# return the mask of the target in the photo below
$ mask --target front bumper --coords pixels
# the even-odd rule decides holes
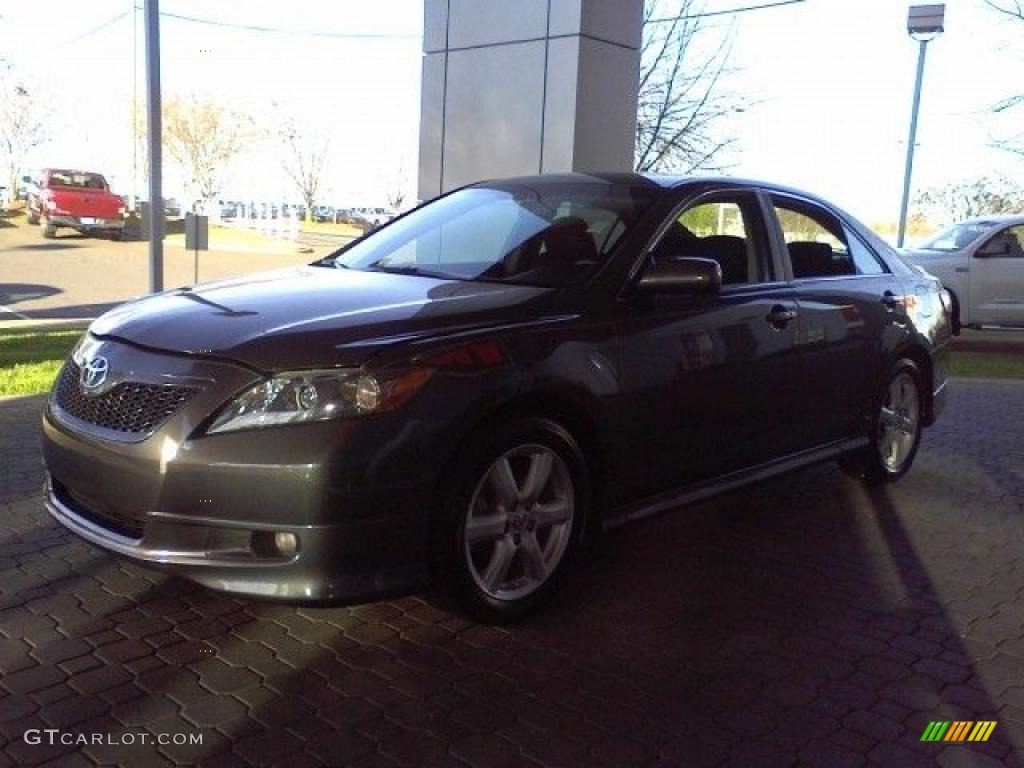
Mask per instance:
[[[125,226],[124,218],[99,218],[81,217],[59,214],[53,214],[48,218],[54,225],[72,228],[81,231],[104,231],[123,230]]]
[[[443,422],[411,409],[358,420],[316,423],[206,436],[200,426],[216,408],[259,377],[253,371],[225,362],[152,352],[117,341],[91,340],[110,362],[111,375],[129,371],[133,380],[191,385],[199,392],[148,435],[123,435],[80,421],[51,401],[43,414],[43,452],[47,471],[46,504],[53,518],[83,539],[118,555],[189,578],[209,587],[249,596],[312,603],[348,603],[416,589],[428,582],[430,511],[450,429]],[[275,546],[275,534],[293,534],[297,547],[290,553]]]
[[[388,541],[389,525],[367,523],[298,526],[256,524],[224,519],[148,513],[145,532],[139,539],[125,533],[77,505],[48,474],[44,505],[57,522],[89,543],[130,560],[195,581],[208,588],[256,598],[273,599],[295,603],[328,604],[354,603],[413,590],[429,582],[424,560],[416,558],[382,567],[390,558],[374,559],[381,542]],[[284,555],[273,550],[273,535],[279,531],[293,534],[298,544],[295,553]]]

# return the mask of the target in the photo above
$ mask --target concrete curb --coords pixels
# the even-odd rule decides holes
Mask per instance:
[[[1007,338],[1003,339],[987,337],[982,338],[959,336],[952,339],[950,343],[951,348],[956,351],[966,351],[1001,354],[1015,354],[1024,355],[1024,335],[1020,338]]]
[[[0,321],[0,332],[14,330],[25,332],[63,330],[84,330],[95,318],[27,318],[25,319]]]

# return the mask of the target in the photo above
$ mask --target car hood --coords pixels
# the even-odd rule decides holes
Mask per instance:
[[[901,249],[900,253],[905,260],[915,263],[925,263],[954,256],[961,252],[953,251],[942,251],[911,249]]]
[[[264,371],[361,364],[384,346],[434,335],[498,325],[530,316],[532,307],[551,294],[553,289],[462,281],[311,266],[279,270],[177,289],[135,300],[105,313],[89,329],[96,336],[115,338],[159,350],[229,358]]]

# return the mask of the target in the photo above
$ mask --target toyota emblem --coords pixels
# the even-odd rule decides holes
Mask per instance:
[[[96,356],[85,362],[81,370],[80,380],[80,384],[83,390],[90,391],[94,391],[101,387],[106,380],[108,374],[109,366],[108,360],[102,356]]]

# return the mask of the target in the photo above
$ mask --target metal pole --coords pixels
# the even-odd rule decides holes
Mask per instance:
[[[903,188],[897,238],[897,247],[903,247],[906,228],[908,207],[912,172],[921,92],[927,46],[929,40],[925,39],[920,41],[915,85],[907,150]]]
[[[132,56],[132,106],[131,129],[131,139],[133,151],[132,162],[132,179],[129,211],[134,215],[138,212],[138,185],[137,174],[139,141],[138,130],[137,89],[137,68],[138,58],[137,54],[138,22],[138,6],[133,3],[132,15],[133,19]]]
[[[145,0],[147,91],[149,176],[149,274],[150,292],[155,293],[163,290],[163,245],[164,211],[162,195],[162,136],[159,26],[159,0]]]

